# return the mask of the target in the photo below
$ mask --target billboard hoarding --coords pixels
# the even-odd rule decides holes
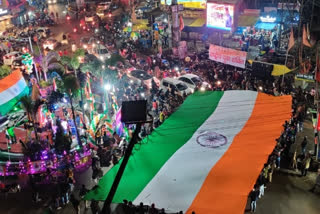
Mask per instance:
[[[201,9],[205,9],[206,7],[206,0],[177,0],[177,2],[179,5],[183,5],[184,8],[190,8]],[[172,0],[161,0],[161,4],[164,5],[172,5]]]
[[[226,48],[219,46],[215,46],[217,45],[210,44],[209,53],[209,59],[226,64],[241,68],[245,68],[247,53],[248,52],[233,50],[235,49]]]
[[[207,27],[218,29],[222,30],[231,31],[233,26],[234,20],[234,5],[219,4],[215,3],[208,2],[207,5]]]

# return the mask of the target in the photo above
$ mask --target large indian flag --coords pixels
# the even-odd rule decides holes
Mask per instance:
[[[188,213],[194,211],[198,214],[242,214],[245,210],[248,194],[254,185],[263,166],[276,144],[275,139],[280,135],[283,123],[290,118],[291,110],[291,96],[275,97],[251,91],[227,91],[225,92],[199,92],[189,96],[181,107],[147,138],[135,146],[133,154],[130,158],[118,188],[113,202],[118,203],[125,199],[130,200],[137,205],[141,202],[148,204],[155,203],[156,207],[176,212],[182,210]],[[119,167],[119,163],[111,169],[100,181],[98,187],[87,194],[86,199],[105,200]]]
[[[19,100],[21,97],[27,95],[29,92],[29,88],[28,88],[24,78],[21,73],[20,70],[16,70],[6,77],[0,80],[0,115],[4,115],[10,111],[13,107]]]

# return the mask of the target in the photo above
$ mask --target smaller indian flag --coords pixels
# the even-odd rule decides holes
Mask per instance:
[[[19,70],[16,70],[6,77],[0,80],[0,115],[4,115],[8,113],[19,100],[22,96],[28,95],[29,91],[29,89],[24,78]]]

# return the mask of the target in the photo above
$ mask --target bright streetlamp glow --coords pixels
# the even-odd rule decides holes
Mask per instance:
[[[104,86],[105,90],[109,91],[111,89],[111,85],[109,84],[107,84]]]

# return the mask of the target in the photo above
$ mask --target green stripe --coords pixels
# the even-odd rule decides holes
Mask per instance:
[[[142,143],[135,146],[133,154],[130,158],[115,195],[113,202],[120,203],[124,198],[132,202],[151,180],[170,157],[191,138],[193,134],[198,128],[213,112],[216,108],[224,92],[207,92],[203,93],[199,92],[188,97],[180,108],[173,114],[158,128],[148,137],[144,139]],[[105,200],[110,189],[120,164],[117,164],[99,181],[99,187],[91,191],[86,195],[86,199]]]
[[[0,114],[3,115],[4,115],[11,111],[14,106],[18,101],[19,103],[20,98],[24,96],[29,94],[29,88],[27,87],[25,87],[23,91],[20,94],[9,101],[1,105],[0,106]]]

